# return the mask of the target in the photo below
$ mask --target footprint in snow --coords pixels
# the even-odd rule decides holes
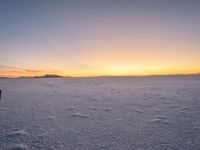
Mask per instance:
[[[159,123],[165,125],[173,125],[173,123],[172,123],[167,120],[167,116],[166,116],[159,115],[155,116],[155,118],[151,120],[150,121],[150,122],[155,123]]]
[[[200,130],[200,123],[196,123],[193,128],[196,130]]]
[[[144,113],[144,111],[140,109],[134,109],[135,112],[142,114]]]
[[[159,100],[164,100],[168,98],[165,97],[158,97]]]
[[[18,131],[14,131],[6,135],[8,137],[13,137],[24,136],[28,136],[28,132],[27,132],[24,130],[16,130]]]
[[[73,111],[76,107],[75,106],[71,106],[71,108],[70,106],[68,110]]]
[[[166,120],[167,118],[167,116],[157,115],[155,118],[163,120]]]
[[[108,112],[112,111],[112,108],[103,108],[104,111]]]
[[[74,118],[80,118],[87,119],[91,117],[88,115],[82,114],[80,113],[76,113],[71,116]]]
[[[178,106],[176,105],[171,105],[170,108],[178,108]]]
[[[99,99],[92,97],[88,99],[90,100],[88,101],[99,101]]]
[[[8,108],[0,108],[0,111],[4,111],[8,110]]]
[[[57,116],[47,116],[48,121],[49,120],[53,120],[56,119]]]
[[[28,150],[28,146],[24,144],[15,144],[13,145],[9,145],[7,148],[7,150]]]
[[[151,122],[159,123],[165,121],[166,121],[167,117],[167,116],[160,115],[156,115],[154,119],[151,120]]]
[[[153,119],[151,119],[150,122],[155,123],[162,123],[162,120],[157,118]]]
[[[166,125],[173,125],[173,123],[168,121],[163,121],[163,124]]]
[[[154,109],[153,111],[157,113],[163,112],[160,110],[162,109]]]
[[[123,121],[123,119],[121,118],[117,118],[116,121]]]
[[[191,109],[189,107],[185,107],[181,109],[184,111],[187,111]]]
[[[96,107],[90,107],[87,109],[94,110],[98,110],[98,108]]]

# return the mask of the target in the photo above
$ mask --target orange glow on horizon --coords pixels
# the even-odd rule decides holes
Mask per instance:
[[[101,72],[95,71],[86,72],[82,71],[66,72],[59,72],[55,73],[43,71],[39,72],[23,71],[12,71],[0,72],[0,77],[7,77],[11,78],[22,77],[26,77],[43,76],[48,74],[61,75],[59,76],[80,77],[86,77],[105,76],[139,76],[158,75],[168,75],[187,74],[196,74],[200,73],[200,69],[198,70],[194,69],[186,70],[164,70],[144,70],[140,69],[136,70],[133,72],[130,71],[129,68],[111,68],[110,71]]]
[[[55,56],[55,53],[49,53],[47,57],[41,57],[38,55],[35,57],[23,57],[23,62],[20,63],[24,65],[17,68],[28,68],[24,69],[15,70],[11,69],[2,71],[0,69],[0,76],[6,77],[37,76],[42,76],[48,74],[54,74],[64,76],[79,77],[102,76],[136,76],[159,75],[187,74],[193,74],[200,73],[200,66],[198,46],[189,44],[190,43],[184,44],[184,41],[170,41],[162,39],[154,38],[150,40],[140,39],[132,39],[130,36],[129,41],[127,41],[110,37],[112,40],[108,38],[98,37],[95,39],[86,39],[91,42],[80,45],[79,49],[83,50],[75,55],[69,56],[68,51],[64,49],[61,53],[57,53]],[[193,49],[193,53],[189,52],[188,49]],[[30,65],[33,69],[33,70],[29,68]],[[63,48],[58,47],[59,50]]]

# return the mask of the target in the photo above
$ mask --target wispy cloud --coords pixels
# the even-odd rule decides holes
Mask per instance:
[[[40,70],[30,69],[26,69],[14,67],[8,65],[0,64],[0,77],[14,77],[29,76],[38,76],[48,74],[56,74],[59,72],[55,71],[46,71]]]

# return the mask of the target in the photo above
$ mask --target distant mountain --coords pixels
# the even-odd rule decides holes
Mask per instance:
[[[52,74],[46,74],[48,75],[40,76],[36,76],[33,78],[63,78],[63,76],[56,75]]]
[[[0,79],[9,79],[9,77],[0,77]]]
[[[196,73],[198,74],[181,74],[165,75],[154,75],[138,76],[99,76],[83,77],[73,77],[76,78],[105,78],[103,77],[109,78],[113,77],[118,78],[122,77],[125,78],[123,77],[128,78],[137,77],[141,78],[140,77],[144,78],[149,77],[198,77],[198,78],[200,77],[200,73]],[[18,78],[74,78],[70,76],[62,76],[54,74],[45,74],[47,75],[39,76],[27,76],[15,77]],[[0,76],[0,79],[8,79],[11,77],[6,77]],[[12,78],[14,78],[13,76]]]

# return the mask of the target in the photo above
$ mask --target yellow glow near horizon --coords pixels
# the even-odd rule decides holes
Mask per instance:
[[[0,72],[0,77],[12,77],[10,78],[17,77],[21,77],[25,76],[29,77],[36,76],[42,76],[48,74],[54,74],[64,76],[79,77],[83,77],[102,76],[139,76],[158,75],[167,75],[186,74],[193,74],[200,73],[200,69],[192,68],[189,70],[182,69],[176,70],[165,70],[159,69],[161,70],[155,69],[144,69],[146,70],[140,69],[136,69],[133,71],[128,68],[124,68],[113,67],[109,69],[109,68],[103,71],[94,70],[92,71],[83,71],[63,72],[54,73],[48,72],[37,72],[39,73],[22,72],[14,71]]]
[[[184,43],[184,40],[174,40],[160,39],[152,35],[152,39],[129,38],[129,40],[116,39],[116,38],[112,36],[108,38],[100,37],[92,39],[86,39],[91,42],[80,45],[79,49],[83,50],[81,52],[71,56],[68,55],[68,51],[64,50],[59,54],[52,53],[48,54],[48,57],[41,57],[37,56],[36,58],[24,57],[23,68],[28,68],[30,70],[16,70],[0,71],[0,76],[16,77],[23,76],[41,76],[47,74],[55,74],[65,76],[79,77],[100,76],[131,76],[138,75],[142,76],[149,75],[159,75],[182,74],[189,74],[200,73],[200,65],[199,56],[200,52],[198,50],[199,46],[198,45],[187,42]],[[27,67],[32,66],[33,70]],[[192,48],[192,52],[188,51]],[[60,46],[58,49],[62,49]],[[33,71],[38,70],[40,71]]]
[[[0,76],[14,77],[27,76],[41,76],[47,74],[55,74],[65,76],[79,77],[102,76],[133,76],[160,75],[183,74],[191,74],[200,73],[200,65],[198,62],[198,56],[187,57],[187,55],[182,55],[180,58],[180,54],[173,53],[173,55],[169,55],[161,53],[151,53],[144,55],[145,54],[135,53],[135,54],[130,52],[125,54],[126,53],[118,52],[113,50],[114,55],[112,54],[110,49],[109,53],[104,52],[93,54],[86,54],[85,57],[83,56],[81,61],[86,63],[80,65],[72,64],[71,66],[63,65],[56,67],[51,64],[46,63],[46,67],[40,68],[39,71],[29,70],[16,70],[0,71]],[[79,60],[82,58],[76,58]],[[67,64],[66,62],[63,63]]]

